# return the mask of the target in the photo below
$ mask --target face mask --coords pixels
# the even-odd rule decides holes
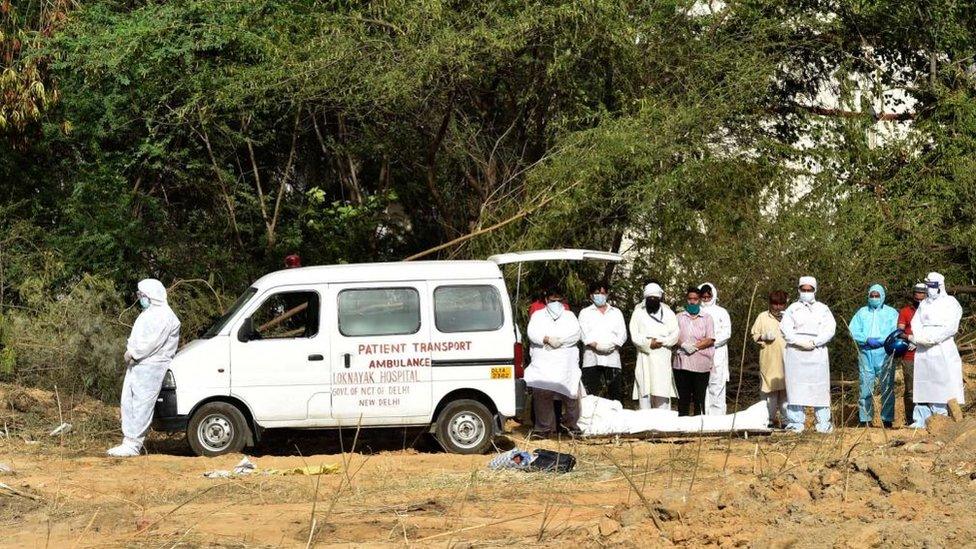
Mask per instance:
[[[709,307],[715,304],[713,297],[712,299],[704,300],[702,301],[701,306],[705,307]]]
[[[142,296],[144,297],[140,297],[138,302],[141,309],[145,310],[148,309],[151,303],[150,299],[148,297]]]
[[[802,292],[802,290],[799,294],[800,301],[804,303],[813,303],[815,299],[815,292]]]
[[[607,294],[592,294],[591,297],[593,303],[598,307],[603,307],[607,302]]]
[[[929,298],[934,298],[938,296],[940,292],[940,288],[936,287],[934,288],[931,287],[927,288],[927,294]]]
[[[564,307],[562,303],[557,301],[547,303],[546,308],[548,313],[553,320],[557,319],[561,316],[564,311]]]
[[[645,300],[645,308],[649,314],[653,314],[657,313],[660,308],[661,303],[660,298],[656,297],[646,297]]]
[[[871,297],[868,298],[868,303],[871,308],[875,309],[879,308],[882,304],[882,300],[879,296],[878,298]]]
[[[700,304],[686,304],[685,308],[686,312],[693,316],[699,314],[701,309]]]

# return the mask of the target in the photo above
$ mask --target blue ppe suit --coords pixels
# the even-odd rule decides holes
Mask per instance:
[[[850,321],[849,330],[859,349],[860,398],[859,402],[859,418],[861,422],[870,422],[873,418],[873,396],[875,381],[879,382],[881,398],[881,419],[885,422],[892,422],[894,418],[894,382],[895,374],[894,361],[889,358],[883,346],[872,349],[867,341],[873,338],[883,342],[888,335],[897,328],[898,311],[884,303],[886,293],[884,287],[879,284],[873,284],[868,291],[868,296],[873,292],[878,292],[881,297],[881,304],[873,308],[870,304],[859,309]]]

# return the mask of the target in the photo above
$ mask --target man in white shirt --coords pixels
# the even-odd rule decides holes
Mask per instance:
[[[627,339],[627,327],[622,312],[608,302],[609,287],[607,283],[598,282],[590,286],[591,305],[583,309],[579,315],[579,321],[584,351],[582,362],[582,381],[587,393],[619,401],[623,401],[622,386],[620,349]]]

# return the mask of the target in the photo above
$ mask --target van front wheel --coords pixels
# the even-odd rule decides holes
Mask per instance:
[[[448,452],[460,454],[482,454],[489,448],[492,442],[492,415],[486,406],[477,401],[469,399],[461,399],[450,403],[442,410],[437,419],[436,436],[442,447]]]
[[[222,402],[210,402],[200,407],[194,414],[188,423],[187,438],[192,451],[199,456],[212,457],[241,451],[247,439],[248,429],[246,419],[238,408],[230,403]]]

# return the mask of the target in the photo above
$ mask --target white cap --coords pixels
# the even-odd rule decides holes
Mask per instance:
[[[945,284],[945,277],[937,272],[930,272],[926,277],[925,282],[933,282],[938,283],[942,288]]]
[[[644,287],[643,296],[646,297],[651,297],[651,296],[660,298],[663,297],[663,289],[656,283],[649,283]]]
[[[815,292],[817,289],[817,281],[815,277],[811,276],[800,276],[798,284],[798,288],[807,285],[813,286]]]

